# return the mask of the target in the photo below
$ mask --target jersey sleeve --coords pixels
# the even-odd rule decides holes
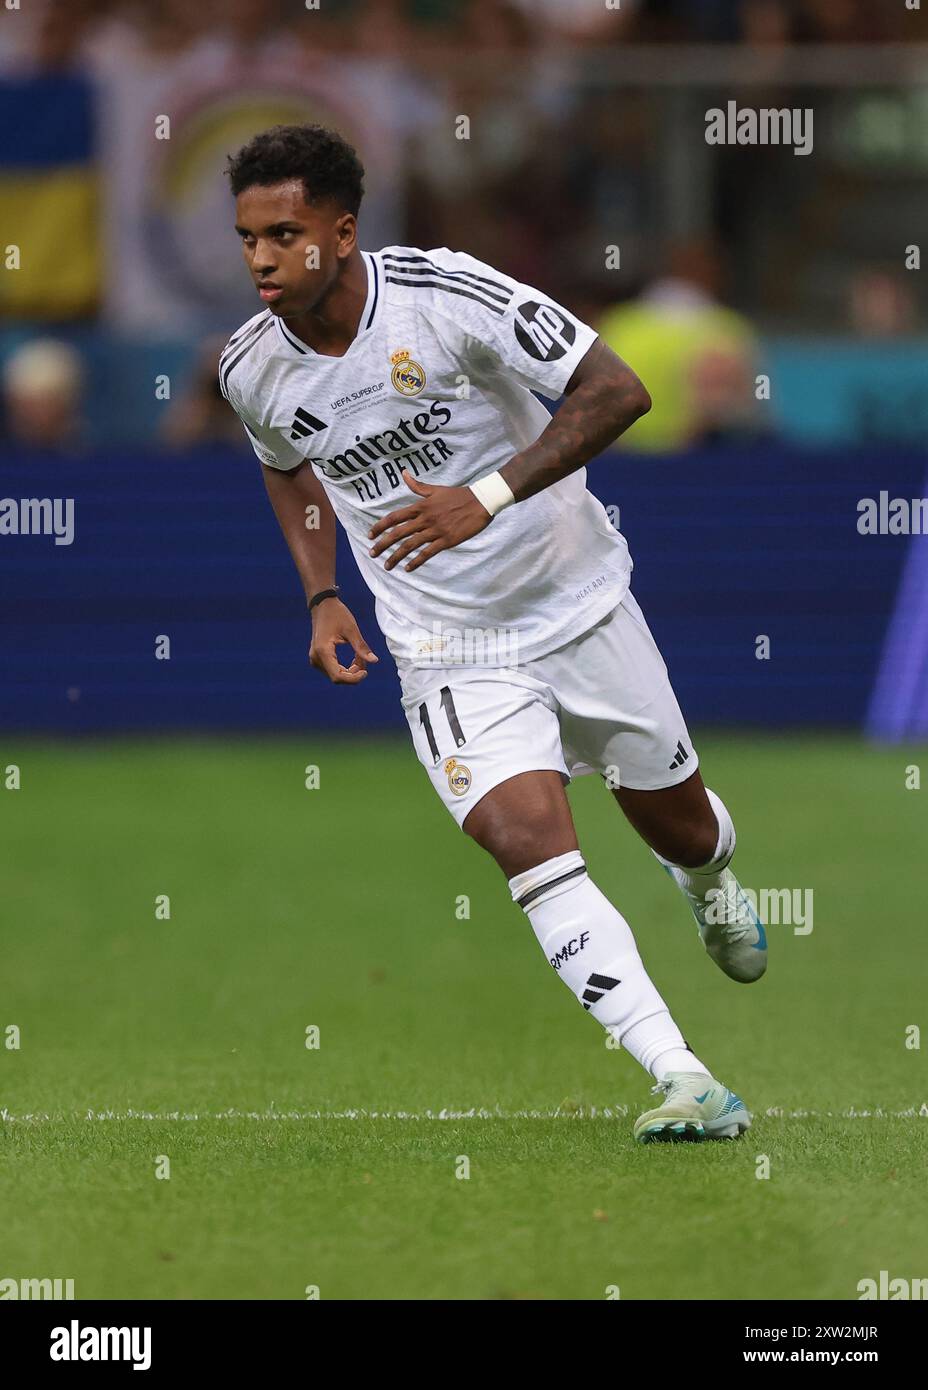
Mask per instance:
[[[231,391],[227,386],[223,391],[224,396],[241,420],[247,437],[257,457],[264,465],[283,471],[290,471],[303,461],[303,456],[292,447],[279,431],[272,431],[257,420],[238,394]]]
[[[440,269],[445,288],[452,285],[455,295],[452,316],[466,336],[465,353],[477,365],[496,367],[515,378],[520,384],[555,400],[561,396],[576,368],[597,338],[597,332],[540,290],[510,278],[468,254],[441,248],[427,252],[428,259]]]

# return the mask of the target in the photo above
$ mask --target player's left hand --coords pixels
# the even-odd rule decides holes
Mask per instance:
[[[429,485],[418,480],[406,469],[402,469],[402,476],[408,487],[418,497],[413,504],[390,513],[375,524],[368,535],[375,542],[370,551],[371,557],[400,542],[397,548],[385,562],[385,569],[390,570],[420,547],[425,547],[404,567],[408,571],[415,570],[439,552],[451,548],[476,535],[488,526],[493,518],[468,487]]]

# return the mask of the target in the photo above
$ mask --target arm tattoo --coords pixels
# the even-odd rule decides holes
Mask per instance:
[[[533,495],[579,469],[607,447],[650,407],[650,400],[641,383],[629,367],[601,342],[597,341],[575,372],[562,404],[537,440],[510,460],[500,471],[518,502]]]

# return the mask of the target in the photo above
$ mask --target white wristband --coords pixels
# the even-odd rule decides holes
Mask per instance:
[[[470,489],[478,500],[493,517],[502,510],[515,502],[515,496],[498,470],[469,485]]]

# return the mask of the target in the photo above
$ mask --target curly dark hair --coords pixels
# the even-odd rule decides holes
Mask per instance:
[[[257,134],[234,155],[229,156],[225,170],[233,196],[254,185],[267,186],[293,179],[302,179],[307,204],[312,206],[330,200],[357,217],[363,195],[364,170],[355,150],[338,132],[316,124],[297,125],[278,125]]]

